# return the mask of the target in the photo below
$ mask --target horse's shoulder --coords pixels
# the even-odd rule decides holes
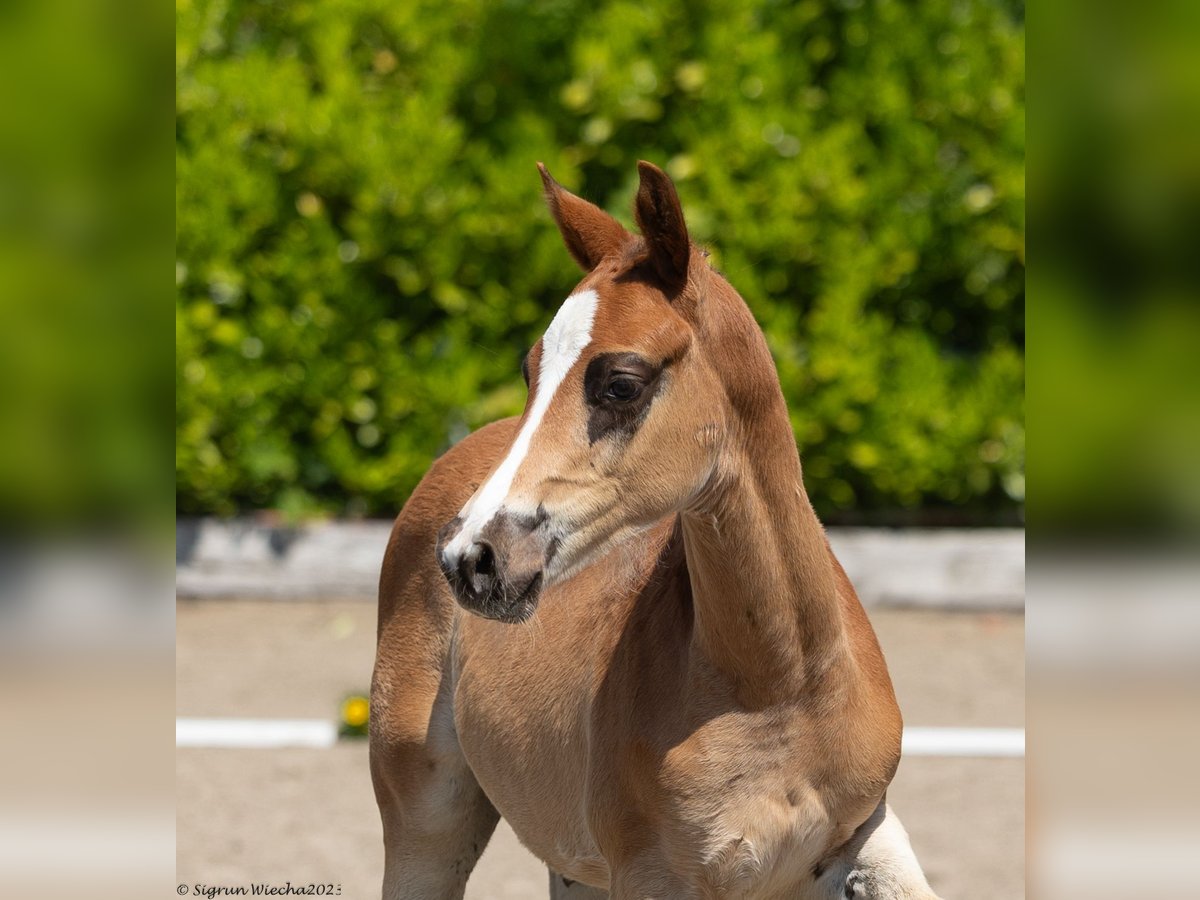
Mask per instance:
[[[511,417],[487,425],[464,438],[435,460],[406,503],[397,520],[397,531],[418,530],[425,533],[430,527],[434,532],[456,515],[495,464],[512,439],[516,429],[517,417]]]

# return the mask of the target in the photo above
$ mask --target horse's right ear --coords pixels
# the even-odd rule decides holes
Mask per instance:
[[[646,242],[648,258],[670,291],[679,291],[687,282],[690,257],[690,241],[677,191],[669,176],[655,165],[643,160],[638,162],[639,187],[635,200],[635,218]]]
[[[571,255],[585,272],[591,272],[605,256],[619,250],[632,236],[616,219],[593,204],[571,193],[556,182],[540,161],[537,165],[543,182],[547,204]]]

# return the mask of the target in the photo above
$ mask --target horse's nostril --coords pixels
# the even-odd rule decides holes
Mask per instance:
[[[494,552],[490,544],[483,542],[479,542],[475,563],[475,571],[477,575],[486,576],[491,576],[495,574],[495,563]]]

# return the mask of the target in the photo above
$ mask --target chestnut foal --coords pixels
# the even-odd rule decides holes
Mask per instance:
[[[809,504],[787,410],[767,344],[743,300],[690,242],[674,185],[658,168],[641,162],[635,237],[604,211],[564,190],[541,168],[547,201],[570,252],[586,273],[525,360],[528,399],[523,416],[489,425],[462,441],[434,464],[397,519],[381,573],[377,659],[372,688],[371,766],[385,837],[384,898],[458,898],[500,816],[550,869],[551,896],[599,898],[934,898],[900,825],[883,800],[900,754],[901,719],[876,637]]]

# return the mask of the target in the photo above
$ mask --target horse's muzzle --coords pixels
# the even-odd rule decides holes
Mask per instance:
[[[462,526],[460,519],[451,520],[439,533],[437,551],[439,565],[458,603],[469,611],[483,617],[510,623],[523,622],[535,613],[543,585],[548,542],[538,526],[540,522],[517,518],[501,510],[469,541],[454,541]]]

